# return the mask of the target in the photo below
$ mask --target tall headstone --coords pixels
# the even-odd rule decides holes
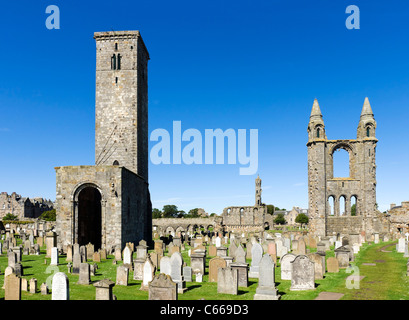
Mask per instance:
[[[209,262],[209,282],[217,282],[218,270],[220,268],[226,268],[226,260],[220,257],[214,257],[216,258],[212,258]]]
[[[90,266],[89,264],[85,262],[80,264],[79,279],[77,283],[77,284],[88,285],[89,285],[91,281],[90,276]]]
[[[52,281],[52,300],[69,300],[69,282],[68,278],[66,274],[62,272],[58,272],[54,274]]]
[[[281,279],[284,280],[291,280],[292,267],[291,262],[295,259],[296,255],[291,253],[289,253],[281,257],[280,261],[281,273]]]
[[[270,255],[265,253],[260,262],[259,271],[259,280],[258,287],[254,296],[254,300],[278,300],[280,296],[277,294],[277,290],[275,287],[275,267]]]
[[[249,274],[249,278],[258,278],[259,274],[259,264],[262,258],[263,254],[263,250],[261,245],[257,243],[254,243],[252,247],[252,257]]]
[[[21,278],[15,274],[11,273],[6,276],[5,277],[5,294],[4,299],[7,300],[21,300]]]
[[[149,258],[146,258],[143,269],[143,278],[140,290],[148,290],[149,288],[149,283],[153,280],[155,273],[155,267]]]
[[[51,261],[50,265],[54,265],[55,266],[59,265],[59,260],[58,249],[57,247],[53,247],[52,249],[51,247]]]
[[[121,265],[117,267],[116,284],[117,285],[126,286],[128,285],[129,271],[128,267],[124,265]]]
[[[187,290],[185,281],[182,274],[183,263],[183,259],[182,255],[178,252],[175,252],[171,257],[170,259],[171,271],[170,275],[172,279],[172,281],[176,282],[178,286],[178,293],[182,294]]]

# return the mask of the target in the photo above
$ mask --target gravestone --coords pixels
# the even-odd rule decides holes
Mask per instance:
[[[298,247],[297,251],[298,255],[305,255],[306,253],[306,245],[303,239],[299,239],[298,242]]]
[[[26,278],[22,278],[21,281],[21,291],[23,291],[27,292],[28,290],[28,282]]]
[[[219,268],[218,270],[217,285],[217,293],[224,294],[228,294],[237,295],[238,291],[238,271],[234,269],[228,267],[226,268]]]
[[[129,270],[133,270],[132,261],[132,252],[129,246],[125,246],[124,250],[123,251],[123,265],[129,269]],[[145,261],[146,257],[146,254],[144,258],[137,257],[137,259],[140,259]]]
[[[148,290],[149,284],[153,279],[154,277],[155,271],[155,267],[149,258],[147,258],[144,265],[143,270],[143,279],[140,290]]]
[[[334,257],[329,257],[331,258],[328,258],[326,263],[327,267],[327,272],[330,273],[338,273],[339,271],[339,266],[338,259]]]
[[[194,274],[201,273],[201,274],[205,274],[205,269],[206,257],[203,251],[196,251],[195,253],[191,254],[190,258],[191,260],[191,267]]]
[[[117,261],[122,261],[122,253],[120,248],[118,247],[116,247],[115,250],[114,254],[116,262]]]
[[[280,258],[281,275],[281,279],[284,280],[291,280],[291,273],[292,267],[291,262],[295,259],[296,255],[291,253],[289,253]]]
[[[259,274],[259,264],[262,258],[263,254],[263,250],[261,245],[257,243],[254,243],[252,247],[252,257],[249,274],[248,273],[249,278],[258,278]]]
[[[77,284],[88,285],[90,284],[90,265],[87,263],[82,263],[80,264],[79,279],[77,283]]]
[[[278,300],[280,296],[277,294],[277,290],[275,287],[275,275],[274,264],[269,254],[264,254],[264,255],[260,262],[259,269],[259,279],[258,286],[256,290],[256,294],[254,296],[254,300]]]
[[[4,300],[21,300],[21,278],[15,274],[11,273],[6,276],[5,274],[5,291]]]
[[[79,246],[78,244],[74,244],[73,253],[73,261],[72,274],[78,274],[80,273],[81,257],[79,250]]]
[[[227,266],[226,262],[223,258],[219,257],[214,257],[216,258],[212,258],[209,262],[209,282],[217,282],[218,270],[220,268],[226,268]]]
[[[52,249],[51,247],[51,261],[50,265],[52,265],[57,266],[59,263],[58,249],[57,247],[53,247]]]
[[[178,295],[177,284],[172,280],[170,276],[162,273],[156,275],[153,279],[149,284],[148,299],[151,300],[178,300]]]
[[[134,271],[133,279],[136,280],[143,280],[143,269],[145,262],[145,260],[139,259],[135,259],[133,262],[133,273]]]
[[[191,267],[187,266],[183,267],[183,276],[185,281],[188,282],[192,282],[192,276],[193,272]]]
[[[42,295],[47,295],[49,294],[49,290],[47,285],[46,283],[42,283],[40,287],[40,291]]]
[[[324,278],[325,270],[325,256],[323,256],[318,253],[310,253],[306,255],[308,256],[308,257],[313,263],[314,261],[315,273],[315,280],[319,280]]]
[[[72,262],[73,256],[73,249],[72,245],[67,245],[67,249],[66,262]]]
[[[335,250],[335,256],[337,259],[339,264],[339,268],[342,269],[342,268],[346,268],[349,266],[350,256],[350,250],[344,246],[341,246]]]
[[[69,282],[68,278],[66,274],[62,272],[58,272],[54,274],[52,282],[52,300],[69,300]]]
[[[85,246],[86,248],[86,258],[90,260],[92,259],[94,252],[94,245],[90,243],[89,243]],[[87,260],[83,261],[83,262],[87,262],[85,261]]]
[[[116,281],[116,285],[126,286],[128,285],[129,271],[128,267],[124,265],[121,265],[117,267]]]
[[[227,255],[227,249],[228,251],[227,247],[221,246],[219,247],[217,247],[217,256],[222,257],[226,257]]]
[[[164,256],[160,261],[160,272],[166,274],[166,275],[170,275],[171,273],[171,269],[170,258],[168,256]]]
[[[92,262],[101,262],[101,256],[100,252],[94,252],[92,260],[94,261]]]
[[[215,246],[209,246],[209,256],[213,257],[217,255],[217,247]]]
[[[33,278],[31,278],[29,283],[29,287],[30,293],[35,294],[37,291],[37,279]]]
[[[112,293],[112,290],[116,283],[108,279],[103,279],[93,284],[96,289],[96,300],[114,300],[114,297]]]
[[[146,260],[147,256],[148,245],[147,247],[146,242],[147,241],[141,240],[136,248],[137,250],[137,259],[141,259]]]
[[[170,259],[171,271],[170,275],[172,279],[172,281],[176,282],[178,287],[178,294],[182,294],[187,290],[185,281],[182,274],[183,263],[183,259],[182,255],[178,252],[175,252],[171,257]]]
[[[315,267],[313,262],[305,255],[299,255],[291,262],[292,268],[292,275],[290,291],[299,290],[315,290]]]

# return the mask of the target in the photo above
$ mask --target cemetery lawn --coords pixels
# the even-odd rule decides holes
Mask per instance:
[[[403,258],[403,253],[397,253],[395,247],[396,241],[377,244],[363,244],[360,251],[355,257],[355,261],[351,262],[351,266],[358,266],[359,275],[366,277],[359,284],[359,289],[348,289],[346,279],[351,273],[347,273],[345,269],[341,269],[339,273],[325,273],[324,279],[315,281],[317,289],[305,291],[290,291],[291,281],[287,280],[281,280],[279,263],[275,269],[275,277],[276,287],[282,300],[314,300],[320,292],[335,292],[344,294],[341,300],[409,300],[409,279],[406,275],[406,268],[407,258]],[[51,300],[51,294],[45,295],[40,294],[41,283],[48,282],[51,291],[51,279],[54,273],[60,271],[66,273],[69,279],[70,295],[70,300],[95,300],[95,287],[91,285],[77,285],[78,276],[67,273],[67,263],[64,255],[59,255],[60,266],[50,266],[50,259],[45,257],[45,247],[41,247],[41,255],[23,255],[22,260],[24,276],[28,281],[32,278],[37,278],[37,294],[22,292],[22,300]],[[258,285],[258,279],[249,278],[249,287],[239,287],[238,295],[217,294],[217,283],[208,283],[208,266],[202,283],[186,282],[187,292],[178,295],[178,300],[252,300]],[[128,286],[115,286],[112,291],[118,300],[148,300],[148,291],[140,291],[141,281],[133,280],[133,272],[129,272]],[[95,275],[90,278],[94,282],[107,278],[115,282],[116,276],[116,267],[122,263],[113,264],[114,256],[108,256],[107,260],[97,263],[99,267]],[[4,271],[7,266],[7,256],[4,252],[0,257],[0,288],[4,282]],[[186,263],[190,266],[190,260],[187,249],[181,252]],[[334,256],[333,246],[331,251],[327,252],[326,258]],[[0,300],[4,298],[4,289],[0,289]],[[376,266],[364,265],[364,263],[376,263]],[[207,266],[211,257],[207,257]],[[392,252],[381,252],[382,249]],[[317,251],[310,248],[311,252]],[[43,264],[46,259],[47,264]],[[92,264],[92,260],[87,261]]]

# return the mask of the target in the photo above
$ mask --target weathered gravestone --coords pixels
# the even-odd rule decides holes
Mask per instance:
[[[52,281],[52,300],[69,300],[69,282],[68,278],[66,274],[62,272],[58,272],[54,274]]]
[[[192,282],[192,276],[193,272],[191,267],[187,266],[183,267],[183,272],[184,280],[187,282]]]
[[[296,255],[291,253],[289,253],[280,258],[281,275],[281,279],[284,280],[291,280],[291,273],[292,267],[291,262],[295,259]]]
[[[34,294],[35,293],[37,292],[37,279],[33,278],[31,278],[29,283],[30,293]]]
[[[291,276],[292,274],[291,285],[290,290],[311,290],[315,289],[315,267],[313,262],[305,255],[299,255],[291,262],[292,268]]]
[[[128,285],[129,271],[128,267],[124,265],[121,265],[117,267],[116,284],[117,285],[126,286]]]
[[[80,264],[79,279],[77,283],[77,284],[88,285],[90,284],[90,265],[87,263],[82,263]]]
[[[172,281],[176,282],[178,287],[178,294],[182,294],[187,290],[186,286],[186,282],[183,277],[182,273],[183,263],[183,259],[182,255],[178,252],[175,252],[171,257],[170,259],[171,271],[170,275],[172,279]]]
[[[115,285],[116,284],[112,281],[108,279],[103,279],[93,284],[96,289],[96,300],[114,300],[114,296],[112,293],[112,289]]]
[[[11,273],[6,276],[5,277],[5,294],[4,299],[7,300],[21,300],[21,278],[15,274]]]
[[[324,278],[325,268],[325,255],[323,256],[318,253],[311,253],[307,254],[308,258],[313,262],[314,262],[315,272],[315,279],[317,280],[322,279]]]
[[[238,291],[238,271],[234,269],[228,267],[226,268],[219,268],[218,270],[217,285],[217,293],[219,293],[237,295]]]
[[[263,250],[261,245],[257,243],[254,243],[252,247],[252,260],[251,262],[249,274],[248,273],[249,278],[258,278],[259,272],[259,264],[262,258],[263,254]]]
[[[275,275],[274,264],[269,254],[264,254],[264,255],[260,262],[259,269],[259,280],[258,287],[254,296],[254,300],[278,300],[280,296],[277,294],[277,290],[275,287]]]
[[[212,258],[209,262],[209,282],[217,282],[218,269],[221,268],[226,268],[226,262],[223,258],[219,257],[214,257],[216,258]]]
[[[327,272],[330,273],[338,273],[339,271],[339,266],[338,259],[334,257],[329,257],[326,262],[327,268]]]
[[[149,300],[178,300],[178,295],[177,284],[172,280],[170,276],[162,273],[156,275],[149,284]]]

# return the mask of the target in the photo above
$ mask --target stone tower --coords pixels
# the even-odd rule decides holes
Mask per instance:
[[[112,32],[98,32],[93,35],[96,42],[95,147],[95,165],[56,167],[56,208],[57,212],[56,227],[59,247],[65,249],[67,245],[92,243],[96,249],[105,247],[109,252],[118,246],[122,250],[127,242],[137,243],[142,239],[150,244],[152,239],[152,211],[148,180],[148,109],[147,64],[150,56],[138,31],[114,31]]]
[[[314,234],[324,236],[336,234],[347,234],[365,232],[367,237],[380,228],[376,207],[376,169],[375,158],[377,141],[376,136],[376,122],[368,98],[365,98],[357,131],[357,138],[352,140],[331,140],[327,139],[325,127],[322,114],[317,100],[314,101],[308,126],[308,183],[310,230]],[[349,155],[349,177],[334,177],[333,155],[339,148],[347,151]],[[351,209],[351,202],[355,202],[355,213]],[[340,208],[340,202],[344,203],[344,208]]]
[[[149,55],[139,31],[128,31],[114,32],[98,32],[93,35],[96,42],[96,85],[95,126],[95,165],[116,165],[123,166],[144,178],[148,181],[148,77],[147,67]]]
[[[261,196],[262,191],[261,186],[261,180],[258,175],[257,178],[255,180],[255,206],[261,206],[262,203]]]

